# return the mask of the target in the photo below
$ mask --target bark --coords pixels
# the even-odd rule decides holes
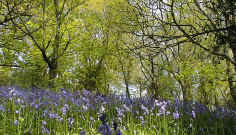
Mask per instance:
[[[192,96],[191,89],[190,85],[185,82],[186,81],[179,80],[180,85],[181,85],[182,92],[183,96],[182,94],[183,98],[183,101],[192,101]]]
[[[149,57],[149,61],[151,65],[150,66],[151,70],[150,68],[151,72],[150,73],[151,84],[149,86],[149,95],[153,96],[152,97],[152,98],[157,99],[158,99],[159,95],[160,97],[158,84],[157,82],[157,78],[154,65],[155,64],[154,61],[154,57],[150,56]]]
[[[229,46],[232,52],[233,57],[232,55],[234,61],[236,61],[236,20],[234,8],[235,6],[234,7],[235,2],[231,1],[227,1],[228,6],[230,10],[229,14],[226,17],[226,25],[228,25],[229,26],[228,33]],[[235,103],[236,103],[236,64],[228,63],[228,70],[227,68],[228,74],[228,79],[231,95]]]
[[[236,103],[236,65],[231,63],[228,63],[227,65],[228,79],[230,90],[231,95],[235,103]],[[230,47],[232,51],[233,57],[233,58],[236,62],[236,41],[236,37],[234,37],[235,39],[233,39],[235,41],[230,43]],[[232,41],[232,39],[230,40]]]
[[[54,80],[57,76],[58,63],[59,55],[58,56],[60,43],[61,38],[60,35],[61,35],[60,30],[62,21],[60,17],[61,15],[61,13],[59,11],[59,5],[58,0],[54,0],[55,12],[56,20],[56,24],[55,37],[53,47],[53,51],[50,61],[50,63],[48,63],[49,67],[49,82],[50,80],[49,87],[55,88],[55,84]]]
[[[50,88],[54,88],[55,87],[55,83],[54,80],[57,76],[58,72],[57,73],[58,66],[57,62],[58,63],[57,61],[59,60],[52,60],[50,64],[49,65],[49,82],[50,80],[49,85]]]

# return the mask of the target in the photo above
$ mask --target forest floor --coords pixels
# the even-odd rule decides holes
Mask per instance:
[[[157,100],[146,97],[129,99],[121,95],[96,95],[86,90],[73,92],[70,92],[63,89],[57,92],[46,90],[35,89],[31,90],[25,90],[14,87],[0,87],[0,134],[8,134],[12,135],[17,134],[30,134],[34,135],[39,134],[75,134],[85,134],[89,135],[104,134],[106,133],[111,135],[111,132],[117,132],[117,134],[130,135],[209,135],[233,135],[236,131],[236,111],[228,107],[215,107],[214,109],[210,108],[205,105],[194,102],[182,102],[179,100],[172,101],[161,99]]]

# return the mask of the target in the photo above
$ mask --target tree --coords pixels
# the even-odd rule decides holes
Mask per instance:
[[[235,74],[235,62],[236,50],[234,46],[236,38],[235,37],[235,1],[225,0],[199,1],[195,0],[169,0],[165,1],[153,0],[138,1],[134,0],[135,1],[130,1],[130,5],[134,7],[129,11],[132,11],[132,14],[136,14],[136,20],[132,20],[130,24],[131,27],[138,27],[144,29],[130,32],[137,36],[142,36],[147,42],[146,46],[141,46],[152,49],[157,53],[164,49],[170,48],[188,43],[189,45],[193,45],[198,47],[212,55],[216,56],[227,61],[229,66],[228,70],[229,78],[228,80],[232,97],[236,103]],[[138,47],[135,48],[141,48],[140,46]]]
[[[12,54],[17,52],[18,48],[16,46],[12,41],[12,39],[22,40],[24,36],[24,35],[17,33],[15,28],[12,22],[17,20],[21,17],[26,19],[30,19],[31,17],[31,13],[29,12],[33,7],[31,6],[31,2],[23,0],[20,1],[16,0],[3,0],[5,1],[0,1],[0,25],[1,31],[0,36],[1,34],[0,42],[0,46],[2,54],[6,54],[7,51],[12,53]],[[6,57],[3,56],[4,60],[2,58],[0,65],[0,66],[5,67],[20,67],[20,65],[14,64],[10,62],[6,62]]]
[[[75,12],[82,3],[82,1],[66,0],[61,1],[57,0],[52,0],[48,1],[44,0],[42,1],[36,1],[33,3],[36,8],[31,11],[32,15],[32,20],[28,21],[21,17],[16,21],[13,20],[11,21],[17,29],[17,30],[27,36],[25,40],[30,48],[34,50],[39,52],[41,57],[48,67],[49,71],[49,79],[51,83],[49,87],[54,87],[53,80],[57,78],[58,74],[59,63],[59,59],[68,51],[76,34],[74,31],[72,36],[72,30],[75,30],[76,24],[79,21],[76,21],[76,17],[72,18],[72,13]]]

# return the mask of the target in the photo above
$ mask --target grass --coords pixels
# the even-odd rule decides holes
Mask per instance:
[[[115,95],[104,96],[94,95],[86,91],[79,93],[71,93],[64,91],[57,93],[48,91],[48,93],[41,91],[37,94],[33,92],[22,92],[25,94],[18,94],[22,91],[18,90],[7,89],[0,92],[9,94],[1,97],[0,116],[0,134],[7,135],[25,135],[29,134],[36,135],[48,134],[57,135],[78,135],[81,131],[85,131],[87,135],[94,135],[99,134],[98,130],[102,123],[99,119],[100,114],[107,114],[107,123],[111,126],[114,121],[119,122],[119,128],[123,135],[233,135],[236,129],[235,111],[225,108],[219,107],[219,109],[213,110],[209,110],[206,106],[198,104],[169,101],[162,100],[140,99],[132,99],[132,102],[121,96],[113,96]],[[178,113],[179,117],[175,115]]]

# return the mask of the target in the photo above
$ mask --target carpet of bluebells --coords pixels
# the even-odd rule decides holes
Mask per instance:
[[[162,99],[157,100],[146,97],[129,99],[121,95],[109,95],[105,96],[91,93],[85,90],[73,92],[69,92],[63,89],[62,89],[57,92],[53,91],[36,89],[28,90],[20,89],[16,87],[0,87],[0,134],[19,135],[40,135],[44,134],[57,135],[119,135],[200,135],[235,135],[236,131],[236,111],[225,107],[210,107],[194,102],[182,102],[177,99],[174,101],[170,101]]]

